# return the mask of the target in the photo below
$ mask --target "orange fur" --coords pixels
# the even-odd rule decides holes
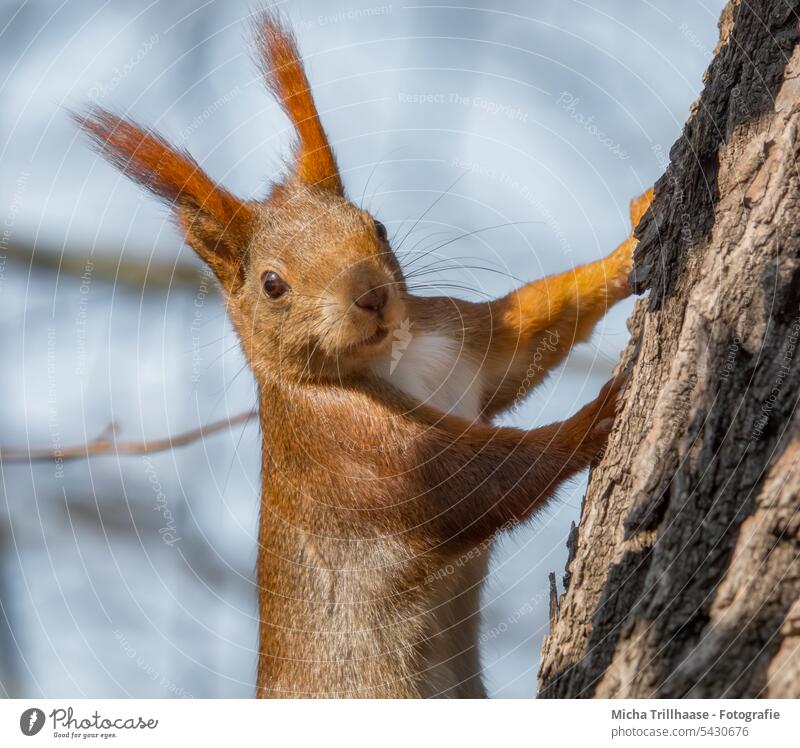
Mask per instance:
[[[299,143],[290,177],[274,187],[266,201],[241,201],[210,180],[187,153],[173,148],[164,139],[99,109],[78,120],[105,157],[172,206],[189,243],[220,277],[229,313],[258,384],[263,449],[258,565],[260,623],[257,692],[258,696],[483,696],[477,653],[477,615],[484,560],[460,570],[461,560],[482,554],[496,533],[535,514],[551,499],[560,483],[588,465],[602,450],[611,428],[620,382],[609,383],[595,400],[564,421],[530,431],[492,426],[487,419],[516,402],[590,330],[610,305],[626,295],[633,239],[629,238],[607,258],[531,284],[497,301],[479,304],[445,297],[421,298],[409,293],[401,268],[380,225],[344,197],[333,156],[315,110],[293,38],[270,13],[259,24],[258,45],[270,83],[296,127]],[[392,373],[396,333],[408,334],[412,367]],[[279,275],[285,292],[274,296],[264,279]]]
[[[282,25],[277,14],[271,11],[263,11],[254,25],[257,48],[265,80],[295,127],[298,139],[295,161],[296,176],[308,184],[341,192],[342,187],[335,159],[320,121],[309,84],[293,34]]]
[[[252,217],[250,207],[210,179],[187,151],[176,148],[160,135],[150,132],[99,107],[95,107],[84,115],[72,115],[77,124],[90,135],[98,151],[125,174],[162,199],[173,209],[186,235],[187,241],[216,272],[226,286],[233,282],[238,261],[238,248],[248,240]]]
[[[574,345],[588,340],[598,322],[613,305],[630,294],[627,280],[632,268],[632,254],[636,243],[631,234],[610,256],[529,284],[486,306],[479,327],[491,331],[491,339],[484,344],[491,378],[484,413],[488,418],[518,401],[551,370],[562,362]],[[634,229],[654,197],[651,189],[631,202],[631,221]]]
[[[654,189],[651,187],[643,194],[631,201],[630,206],[630,219],[632,227],[635,229],[651,204],[654,197]]]

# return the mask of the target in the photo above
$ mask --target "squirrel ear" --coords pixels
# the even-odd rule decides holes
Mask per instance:
[[[343,189],[336,161],[321,123],[293,34],[282,24],[276,11],[263,10],[253,24],[253,31],[262,72],[268,86],[294,125],[298,140],[295,154],[294,175],[305,183],[342,193]]]
[[[73,119],[90,136],[97,151],[129,177],[162,199],[173,209],[184,232],[187,242],[214,271],[225,287],[232,288],[241,274],[241,258],[249,240],[252,217],[251,207],[214,183],[186,151],[172,146],[160,135],[150,132],[97,106],[85,115],[72,114]]]

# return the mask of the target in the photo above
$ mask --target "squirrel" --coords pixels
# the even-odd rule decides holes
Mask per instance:
[[[596,399],[565,420],[529,431],[492,425],[492,419],[518,402],[591,331],[611,305],[628,296],[634,240],[632,235],[607,257],[528,284],[494,301],[478,303],[447,297],[421,297],[411,294],[383,223],[347,199],[336,160],[321,123],[293,33],[274,10],[264,10],[253,24],[257,56],[266,82],[296,130],[296,144],[287,171],[263,199],[240,199],[212,180],[186,151],[172,146],[164,137],[99,107],[72,115],[100,154],[169,205],[186,242],[213,271],[257,385],[262,446],[262,477],[257,566],[260,618],[256,695],[263,697],[485,697],[478,654],[479,598],[492,538],[545,508],[559,485],[600,457],[612,426],[622,382],[618,376],[604,386]],[[652,189],[631,203],[631,220],[634,227],[653,199]]]

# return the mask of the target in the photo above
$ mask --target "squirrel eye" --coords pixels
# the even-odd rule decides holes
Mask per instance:
[[[386,228],[384,224],[378,220],[374,218],[374,225],[378,238],[382,241],[387,241],[388,237],[388,233]]]
[[[289,284],[281,278],[278,274],[273,271],[267,271],[262,276],[262,284],[264,291],[269,298],[274,299],[278,299],[291,289]]]

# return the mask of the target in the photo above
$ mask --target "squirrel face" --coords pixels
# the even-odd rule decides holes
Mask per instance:
[[[306,378],[313,377],[335,378],[360,370],[391,346],[392,334],[404,317],[406,288],[400,266],[391,248],[384,226],[339,194],[290,181],[275,187],[267,201],[254,210],[252,234],[246,254],[244,280],[240,288],[229,294],[229,305],[249,359],[258,374]]]
[[[271,12],[265,10],[254,26],[256,48],[267,85],[293,123],[296,135],[295,153],[287,176],[262,200],[240,200],[211,179],[187,152],[170,144],[165,138],[98,107],[75,117],[102,155],[169,205],[189,245],[214,270],[226,297],[228,310],[256,376],[276,375],[283,379],[338,378],[364,369],[391,345],[392,332],[404,317],[405,281],[382,224],[347,200],[332,150],[320,122],[294,38]]]

